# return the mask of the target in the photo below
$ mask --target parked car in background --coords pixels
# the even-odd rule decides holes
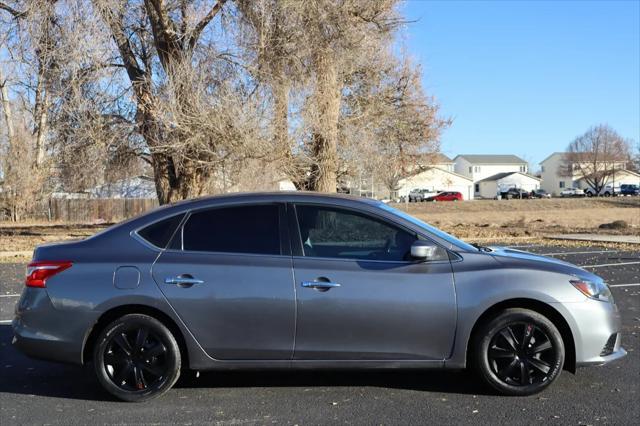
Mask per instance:
[[[423,202],[428,197],[438,193],[425,189],[420,189],[416,188],[418,189],[414,189],[409,193],[408,197],[408,201],[411,202]]]
[[[448,192],[443,192],[426,198],[425,201],[435,202],[438,201],[462,201],[463,197],[461,193],[457,192],[447,191]]]
[[[533,189],[530,194],[531,198],[536,198],[540,199],[545,198],[551,198],[551,194],[550,194],[546,191],[543,189]]]
[[[561,197],[584,197],[585,195],[585,191],[579,188],[575,188],[571,187],[573,188],[567,188],[563,189],[560,193]]]
[[[620,186],[608,184],[608,185],[603,186],[597,195],[606,197],[619,195],[620,191]],[[589,197],[596,196],[596,192],[593,188],[589,187],[584,190],[585,195]]]
[[[28,267],[25,286],[15,309],[13,345],[32,357],[80,365],[91,364],[101,386],[121,400],[141,402],[166,393],[185,370],[386,368],[441,369],[473,368],[481,379],[502,394],[523,396],[540,392],[554,382],[565,369],[575,373],[576,367],[605,364],[623,357],[620,313],[603,278],[566,262],[513,249],[470,245],[395,208],[371,199],[300,192],[279,192],[208,197],[169,205],[117,225],[81,241],[38,246]]]
[[[629,184],[622,184],[620,187],[619,195],[632,196],[636,196],[640,195],[640,187],[639,185]]]
[[[529,192],[519,188],[509,188],[509,189],[500,193],[502,199],[527,199],[531,198],[531,194]]]

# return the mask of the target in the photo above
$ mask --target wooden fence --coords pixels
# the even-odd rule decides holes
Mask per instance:
[[[148,199],[126,198],[117,199],[113,198],[97,199],[54,199],[48,200],[48,206],[44,207],[47,211],[45,215],[49,220],[73,223],[117,222],[137,215],[158,206],[158,199]]]

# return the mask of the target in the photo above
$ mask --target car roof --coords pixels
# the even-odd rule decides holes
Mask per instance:
[[[276,191],[274,192],[257,192],[231,193],[195,198],[166,204],[114,225],[100,232],[96,236],[121,230],[128,232],[162,219],[188,211],[228,204],[239,203],[299,202],[322,203],[347,206],[378,207],[381,202],[373,199],[345,194],[332,194],[307,191]]]
[[[373,207],[378,206],[380,202],[376,200],[368,198],[346,194],[328,193],[323,193],[308,191],[276,191],[272,192],[257,192],[229,193],[184,200],[161,206],[142,216],[152,216],[150,215],[167,216],[188,210],[212,207],[218,205],[236,203],[293,202],[312,202],[342,205],[347,206],[356,204]]]
[[[377,205],[379,201],[369,198],[347,194],[337,193],[323,193],[311,191],[274,191],[270,192],[244,192],[220,194],[179,201],[168,205],[168,207],[174,206],[178,206],[182,207],[186,205],[206,205],[217,202],[238,201],[279,201],[283,202],[287,201],[291,202],[310,201],[338,201],[357,202],[372,205]]]

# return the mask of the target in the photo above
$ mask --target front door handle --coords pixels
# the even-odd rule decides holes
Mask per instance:
[[[177,285],[181,287],[189,287],[196,284],[203,284],[204,282],[203,280],[197,279],[187,274],[183,274],[185,275],[180,275],[176,277],[169,277],[165,278],[165,284],[173,284]]]
[[[317,289],[322,291],[326,291],[332,288],[341,287],[341,284],[332,282],[318,281],[305,281],[301,283],[302,287],[308,288],[312,288]]]

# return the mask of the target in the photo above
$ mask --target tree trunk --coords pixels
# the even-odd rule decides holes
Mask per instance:
[[[41,108],[39,115],[37,119],[38,124],[36,130],[36,144],[35,148],[36,154],[36,167],[39,167],[43,164],[45,156],[45,139],[47,131],[48,119],[48,112],[49,100],[48,93],[45,93],[43,96]]]
[[[288,128],[288,106],[289,90],[286,83],[280,79],[273,84],[274,118],[273,116],[274,134],[274,142],[277,150],[280,157],[286,158],[290,155],[290,150]]]
[[[324,50],[317,53],[314,59],[316,78],[316,86],[315,101],[317,105],[317,114],[312,143],[312,166],[308,189],[314,191],[331,193],[336,192],[337,180],[337,145],[339,112],[341,96],[340,89],[337,79],[337,71],[330,51]]]
[[[163,154],[152,154],[152,165],[157,195],[160,205],[197,197],[204,195],[204,189],[208,176],[203,169],[197,168],[190,164],[182,164],[178,167],[171,156]]]
[[[7,127],[7,134],[9,146],[11,146],[14,141],[15,133],[13,125],[13,116],[10,102],[8,92],[7,83],[5,79],[1,69],[0,70],[0,99],[2,103],[4,117]]]

